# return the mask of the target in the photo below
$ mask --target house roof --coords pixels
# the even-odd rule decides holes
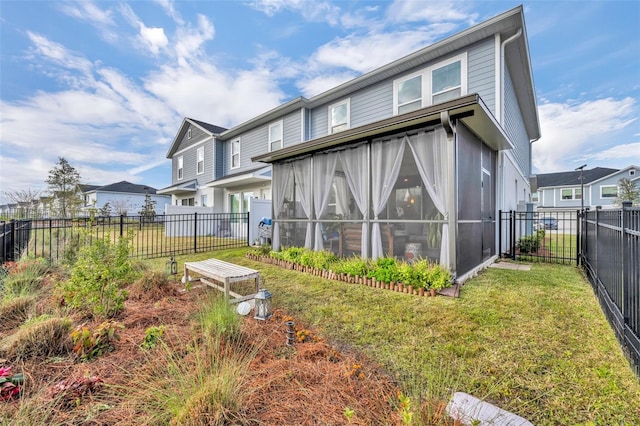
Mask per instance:
[[[123,193],[146,194],[156,194],[157,190],[154,188],[147,185],[141,185],[135,184],[125,181],[115,183],[104,186],[84,185],[82,186],[91,187],[93,188],[87,190],[83,190],[84,193],[97,192],[118,192]]]
[[[522,5],[417,51],[311,98],[298,97],[267,112],[251,119],[220,134],[223,139],[234,137],[254,127],[265,124],[288,113],[304,107],[311,108],[343,98],[358,90],[372,85],[441,57],[451,54],[472,44],[497,34],[501,34],[501,40],[505,40],[520,31],[524,33],[505,48],[505,58],[511,74],[529,138],[533,140],[540,138],[540,131],[530,58]]]
[[[379,137],[415,128],[441,124],[446,120],[459,120],[463,123],[482,140],[495,150],[512,149],[513,147],[508,138],[479,96],[475,94],[462,97],[439,104],[419,109],[414,111],[336,133],[260,155],[252,158],[252,161],[269,163],[319,151],[334,148],[375,137]]]
[[[220,134],[228,129],[222,127],[187,117],[185,117],[171,145],[166,155],[166,158],[171,158],[175,153],[178,149],[180,144],[184,137],[190,125],[194,125],[201,129],[204,132],[208,134],[212,137],[220,135]]]
[[[197,190],[197,179],[194,179],[183,182],[161,189],[156,192],[159,194],[179,194],[192,193]]]
[[[80,191],[84,193],[92,191],[99,188],[101,186],[97,185],[79,184],[78,187],[80,190]]]
[[[537,174],[537,180],[538,188],[562,186],[576,186],[581,184],[580,178],[581,174],[581,171],[573,171],[553,173],[543,174]],[[619,171],[618,169],[595,167],[597,168],[583,170],[584,184],[588,184]]]
[[[206,184],[205,187],[215,187],[232,188],[242,186],[249,184],[254,184],[271,180],[271,167],[263,164],[258,167],[232,174],[233,175],[226,175],[225,177]]]

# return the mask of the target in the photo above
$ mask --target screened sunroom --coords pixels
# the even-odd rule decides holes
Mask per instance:
[[[419,257],[428,258],[447,266],[455,275],[467,272],[495,255],[495,175],[497,150],[510,145],[476,96],[470,96],[435,107],[426,108],[356,129],[283,149],[258,157],[253,160],[272,162],[273,246],[275,250],[293,246],[332,251],[340,256],[359,255],[372,258],[391,256],[411,260]],[[481,137],[493,138],[489,145]]]

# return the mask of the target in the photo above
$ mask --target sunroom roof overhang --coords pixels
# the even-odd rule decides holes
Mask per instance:
[[[493,149],[498,150],[512,149],[513,145],[505,133],[479,96],[475,93],[449,101],[354,128],[284,148],[254,157],[251,161],[258,162],[271,163],[346,145],[399,132],[427,126],[441,124],[442,112],[448,113],[449,118],[452,123],[459,121],[463,123],[484,142]]]

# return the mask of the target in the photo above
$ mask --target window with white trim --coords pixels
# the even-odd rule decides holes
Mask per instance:
[[[629,176],[633,177],[634,175],[635,177],[636,171],[635,169],[634,169],[630,169],[628,172]]]
[[[618,195],[618,187],[615,185],[604,185],[600,187],[600,197],[603,198],[616,198]]]
[[[240,139],[236,139],[231,142],[231,162],[230,167],[231,169],[238,168],[240,165]]]
[[[199,147],[197,150],[197,174],[201,174],[204,173],[204,147]]]
[[[177,179],[179,180],[183,179],[183,156],[181,156],[177,158]]]
[[[207,195],[201,195],[201,206],[203,207],[207,207],[208,199]]]
[[[329,134],[336,133],[350,128],[350,99],[347,99],[334,104],[333,104],[328,107],[329,117]]]
[[[189,128],[187,134],[187,138],[190,139],[192,138],[192,130],[193,129]]]
[[[561,190],[561,196],[562,200],[578,200],[582,198],[581,192],[581,188],[566,188]]]
[[[277,150],[283,148],[283,125],[282,121],[270,124],[268,129],[269,137],[269,152]]]
[[[394,81],[393,93],[394,103],[394,114],[401,114],[416,110],[427,106],[440,103],[463,96],[467,93],[467,52],[459,55],[403,77]]]

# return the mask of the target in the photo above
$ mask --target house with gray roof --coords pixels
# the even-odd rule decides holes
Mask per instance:
[[[83,201],[83,205],[82,210],[87,212],[91,209],[101,210],[108,203],[111,211],[111,215],[130,215],[137,216],[145,204],[147,194],[155,204],[155,210],[157,215],[164,214],[165,206],[171,203],[171,196],[157,193],[157,189],[146,185],[134,184],[127,181],[123,181],[115,183],[103,186],[95,185],[78,185],[78,189]]]
[[[618,196],[618,187],[620,179],[626,178],[640,185],[640,166],[632,165],[621,169],[597,167],[591,169],[577,170],[556,173],[538,174],[535,179],[537,183],[537,191],[531,199],[538,209],[566,209],[573,210],[580,209],[582,205],[582,193],[584,189],[584,208],[594,208],[599,205],[603,208],[609,208],[620,207],[615,205],[615,201]]]
[[[523,8],[519,6],[308,99],[301,96],[229,129],[209,127],[193,119],[185,118],[166,156],[172,161],[172,185],[159,191],[174,196],[174,203],[212,206],[215,211],[247,211],[249,197],[272,199],[273,248],[302,246],[318,250],[327,249],[344,256],[354,254],[375,258],[385,255],[404,257],[420,255],[443,264],[459,279],[496,258],[498,237],[496,219],[498,210],[510,210],[531,197],[531,144],[541,137]]]

